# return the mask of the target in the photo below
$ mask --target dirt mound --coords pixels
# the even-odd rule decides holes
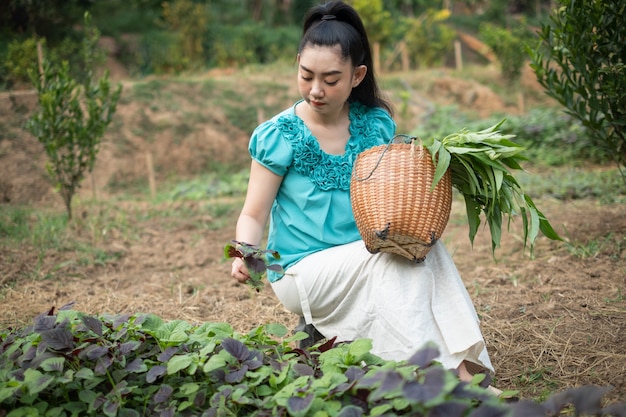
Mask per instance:
[[[246,148],[249,134],[230,124],[220,108],[201,109],[199,104],[179,102],[175,111],[161,111],[151,108],[149,104],[125,102],[123,98],[118,105],[114,119],[101,143],[93,173],[83,182],[81,192],[106,196],[112,186],[118,186],[148,183],[151,166],[157,182],[174,176],[187,177],[206,172],[213,168],[244,165],[248,160]],[[46,158],[42,145],[22,127],[38,103],[35,91],[20,91],[0,94],[0,124],[5,130],[0,140],[0,201],[15,204],[34,204],[45,203],[58,199],[48,178],[45,166]],[[207,115],[198,120],[186,121],[187,118],[202,114]],[[124,88],[132,88],[132,83],[126,83]]]
[[[247,145],[250,132],[233,125],[219,104],[207,107],[198,91],[199,82],[170,82],[154,79],[162,85],[157,93],[149,92],[139,100],[129,100],[125,98],[133,88],[139,88],[150,81],[123,81],[123,93],[113,120],[102,141],[93,173],[83,184],[81,192],[102,195],[108,193],[111,187],[127,184],[148,184],[151,166],[157,182],[176,176],[194,176],[212,169],[228,167],[246,167],[248,162]],[[38,105],[35,91],[0,92],[0,125],[5,130],[0,139],[0,200],[17,204],[31,204],[51,201],[54,191],[47,179],[45,168],[46,159],[41,144],[22,128],[27,118]],[[464,80],[444,73],[433,80],[427,95],[421,95],[420,102],[411,102],[411,107],[398,116],[399,129],[409,130],[424,117],[425,108],[454,103],[462,109],[470,109],[482,117],[498,112],[516,113],[516,107],[507,104],[488,87],[477,82]],[[251,94],[268,94],[255,89],[254,78],[231,71],[213,71],[206,75],[205,79],[249,79],[244,83],[238,81],[239,88]],[[297,99],[292,79],[282,79],[275,82],[289,92],[289,98],[280,102],[285,106]],[[258,120],[267,117],[259,109]]]

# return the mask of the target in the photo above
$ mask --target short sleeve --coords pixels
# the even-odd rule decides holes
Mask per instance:
[[[289,142],[287,141],[282,132],[278,127],[274,119],[262,123],[256,128],[251,136],[248,149],[252,158],[274,173],[280,176],[284,176],[293,160],[293,150]]]
[[[388,112],[378,107],[377,112],[381,114],[378,118],[380,126],[381,135],[389,140],[395,136],[397,127],[395,122],[389,114]]]
[[[383,137],[384,143],[388,143],[396,134],[396,124],[388,112],[382,108],[378,107],[376,108],[370,108],[368,111],[369,126],[370,132],[376,136]]]

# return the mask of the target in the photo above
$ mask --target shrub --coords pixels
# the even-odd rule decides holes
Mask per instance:
[[[462,112],[455,106],[437,107],[429,118],[419,125],[411,134],[419,137],[444,136],[461,125],[465,126],[471,129],[482,129],[501,120],[506,116],[506,121],[501,128],[503,133],[516,135],[517,142],[527,148],[525,155],[533,164],[544,164],[550,166],[577,165],[592,163],[600,163],[605,159],[602,151],[593,145],[582,123],[558,108],[533,108],[526,114],[517,116],[496,114],[486,119],[475,119]]]
[[[175,74],[184,70],[189,64],[178,47],[179,41],[179,35],[171,32],[155,30],[147,33],[142,36],[136,54],[135,60],[139,74]]]
[[[37,56],[37,40],[34,38],[28,38],[23,41],[15,40],[11,41],[8,46],[5,64],[4,64],[6,73],[5,77],[9,84],[13,86],[30,84],[30,80],[29,71],[36,71],[38,59]],[[45,44],[45,39],[41,39],[42,48]]]
[[[384,9],[383,0],[353,0],[352,4],[356,11],[357,10],[363,21],[364,25],[367,29],[370,42],[383,42],[390,36],[394,22],[389,11]]]
[[[70,75],[69,64],[64,61],[59,67],[48,61],[43,61],[43,74],[31,73],[31,78],[37,89],[39,108],[27,122],[26,127],[43,145],[49,160],[47,165],[48,173],[57,186],[64,201],[69,219],[72,218],[71,201],[83,178],[85,171],[91,172],[95,163],[99,143],[115,112],[117,103],[121,94],[121,86],[112,91],[107,72],[95,83],[93,79],[93,69],[97,56],[95,50],[98,33],[91,25],[89,15],[85,14],[86,29],[85,48],[83,52],[83,61],[86,74],[82,85]]]
[[[507,122],[503,128],[503,132],[515,134],[519,143],[527,148],[526,153],[528,160],[535,164],[543,164],[551,166],[578,165],[586,165],[590,163],[601,163],[604,159],[601,151],[594,146],[581,122],[567,114],[558,108],[533,108],[527,114],[507,117]],[[481,124],[489,122],[485,120]]]
[[[243,21],[236,26],[219,24],[214,25],[210,30],[207,49],[210,57],[210,64],[220,67],[243,66],[241,65],[271,63],[283,60],[294,60],[296,55],[296,49],[294,45],[298,44],[300,35],[298,27],[292,26],[276,27],[270,31],[261,22]]]
[[[202,64],[203,48],[202,41],[208,20],[208,16],[203,6],[199,4],[195,4],[189,0],[176,0],[172,2],[163,2],[163,17],[167,28],[177,35],[178,42],[177,47],[181,51],[183,59],[187,66],[192,67],[197,67]]]
[[[453,42],[456,36],[456,32],[442,23],[449,18],[450,12],[447,10],[439,10],[429,9],[417,18],[407,18],[408,29],[405,38],[406,44],[408,49],[411,53],[411,58],[418,67],[431,67],[440,64],[445,61],[447,54],[453,50]]]
[[[622,24],[626,5],[622,2],[611,2],[559,0],[560,5],[550,17],[550,23],[543,25],[539,33],[541,42],[535,50],[529,50],[533,68],[538,80],[548,94],[565,107],[567,113],[581,121],[588,130],[593,145],[603,151],[607,159],[611,159],[622,166],[626,166],[626,64],[624,60],[626,49],[626,25]]]
[[[513,29],[507,29],[499,27],[491,23],[484,23],[480,25],[480,37],[493,51],[498,59],[502,75],[506,80],[515,81],[519,79],[526,61],[527,57],[525,46],[531,35],[529,31],[522,25],[518,24]]]

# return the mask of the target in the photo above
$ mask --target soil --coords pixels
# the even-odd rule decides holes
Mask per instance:
[[[68,228],[68,238],[90,243],[107,255],[104,262],[84,262],[81,253],[63,250],[63,246],[41,253],[34,242],[0,245],[0,297],[4,306],[0,315],[0,326],[22,326],[43,311],[75,301],[74,308],[91,314],[152,312],[166,319],[181,319],[191,322],[226,321],[243,333],[263,323],[279,322],[293,329],[299,318],[284,310],[268,285],[259,294],[230,279],[228,262],[223,259],[223,246],[233,238],[234,224],[243,196],[228,197],[233,210],[218,216],[209,216],[209,208],[225,201],[208,199],[199,201],[158,203],[141,194],[135,201],[117,199],[109,184],[145,180],[146,140],[132,130],[142,115],[153,120],[175,117],[165,112],[139,113],[138,104],[122,102],[116,115],[129,143],[121,151],[112,134],[106,135],[93,177],[89,177],[75,202],[75,222]],[[492,257],[488,231],[482,229],[471,247],[461,201],[456,199],[444,237],[481,318],[482,328],[496,371],[496,387],[520,391],[522,397],[536,398],[554,391],[589,384],[615,387],[606,398],[626,400],[626,303],[623,292],[626,288],[626,212],[623,205],[604,205],[594,200],[561,201],[542,196],[534,201],[569,243],[554,242],[540,236],[533,257],[523,248],[516,223],[504,234],[501,246]],[[64,210],[60,197],[52,190],[45,174],[45,158],[38,142],[17,127],[37,105],[33,92],[10,92],[0,96],[0,126],[4,132],[0,138],[0,213],[9,207],[26,205],[43,210]],[[227,164],[244,154],[248,133],[232,127],[217,109],[211,109],[214,117],[200,122],[183,142],[167,129],[151,139],[150,147],[158,182],[174,175],[191,178],[197,175],[208,155]],[[427,98],[474,108],[484,114],[503,110],[506,105],[489,87],[443,74],[431,90],[433,96]],[[133,234],[115,226],[115,219],[136,214]],[[157,212],[190,213],[185,217],[150,216]],[[232,72],[207,74],[216,79],[234,76]],[[409,117],[419,117],[420,105],[415,102]]]

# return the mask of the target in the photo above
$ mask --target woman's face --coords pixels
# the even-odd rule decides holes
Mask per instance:
[[[298,88],[302,97],[312,110],[320,114],[329,115],[341,112],[353,88],[359,84],[365,75],[367,70],[366,66],[353,67],[351,60],[342,58],[340,45],[331,46],[307,45],[298,56]]]

